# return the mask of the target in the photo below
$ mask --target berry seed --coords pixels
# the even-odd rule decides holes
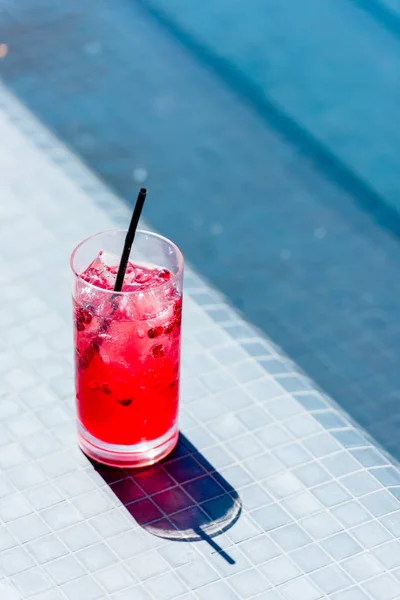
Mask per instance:
[[[102,385],[101,383],[101,390],[104,394],[109,395],[112,393],[110,388],[108,384],[107,383],[103,383]]]

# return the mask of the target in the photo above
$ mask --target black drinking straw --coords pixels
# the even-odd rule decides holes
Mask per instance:
[[[136,231],[146,196],[147,192],[146,188],[141,188],[139,192],[132,217],[126,237],[119,267],[114,288],[114,292],[121,292],[123,283],[130,254]]]

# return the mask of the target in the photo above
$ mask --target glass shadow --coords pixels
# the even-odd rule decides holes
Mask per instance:
[[[178,444],[174,451],[161,463],[142,470],[127,469],[123,470],[113,468],[92,462],[95,469],[102,477],[140,526],[153,535],[167,539],[179,541],[193,541],[206,540],[232,564],[232,561],[211,538],[230,528],[240,517],[242,505],[238,493],[214,468],[183,434],[180,434]]]

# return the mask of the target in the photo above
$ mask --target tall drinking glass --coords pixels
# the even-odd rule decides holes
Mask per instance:
[[[74,276],[73,291],[76,380],[77,423],[79,444],[86,454],[97,461],[119,467],[141,467],[155,463],[169,453],[177,444],[183,263],[183,257],[177,246],[163,236],[137,229],[122,292],[113,292],[114,282],[127,231],[117,230],[97,234],[80,243],[71,255],[71,266]]]

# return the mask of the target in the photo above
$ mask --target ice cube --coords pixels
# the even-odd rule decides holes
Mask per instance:
[[[101,251],[88,267],[81,275],[84,280],[98,287],[105,289],[112,290],[114,287],[120,259],[119,257],[111,253],[105,251]],[[126,272],[130,274],[135,271],[133,265],[128,264]]]

